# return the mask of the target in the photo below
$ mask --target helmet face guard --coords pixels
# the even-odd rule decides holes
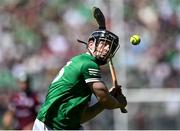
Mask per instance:
[[[119,47],[119,40],[118,36],[117,36],[111,32],[106,30],[96,30],[98,31],[94,31],[91,35],[90,34],[89,41],[91,40],[95,41],[95,45],[96,47],[95,52],[99,52],[95,56],[100,63],[105,64],[108,62],[109,58],[112,58],[115,54],[117,51]],[[106,54],[106,55],[103,55],[103,53],[105,49],[103,49],[107,46],[105,45],[108,45],[108,50]],[[101,57],[102,55],[104,56],[102,57]],[[99,49],[100,48],[102,49]]]

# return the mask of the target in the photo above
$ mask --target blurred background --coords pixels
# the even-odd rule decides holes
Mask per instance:
[[[43,102],[49,85],[61,67],[74,55],[85,52],[85,46],[77,43],[77,38],[86,41],[90,33],[98,27],[92,15],[92,7],[97,6],[104,12],[108,29],[118,35],[120,39],[120,48],[113,60],[117,74],[119,83],[123,86],[123,92],[126,94],[128,102],[128,114],[121,114],[119,110],[110,111],[106,110],[92,120],[84,124],[86,130],[94,129],[101,130],[105,129],[108,130],[119,129],[130,130],[179,130],[180,128],[180,45],[180,12],[180,0],[86,0],[0,0],[0,116],[3,116],[9,107],[9,100],[11,95],[19,90],[17,82],[17,76],[22,72],[26,72],[31,78],[31,86],[34,91],[38,93],[39,101]],[[108,65],[102,67],[103,77],[109,88],[111,85],[111,78]],[[132,34],[139,34],[141,37],[141,43],[137,47],[130,44],[129,39]],[[0,129],[6,129],[3,123],[3,117],[0,117]],[[10,129],[15,129],[14,126],[17,123],[15,119]],[[93,96],[91,100],[95,101]]]

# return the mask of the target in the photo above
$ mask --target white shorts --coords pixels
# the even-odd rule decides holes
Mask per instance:
[[[47,126],[42,122],[40,120],[36,119],[34,123],[32,131],[41,131],[39,130],[44,131],[48,131],[53,130]],[[82,126],[77,130],[84,130],[83,126]]]
[[[37,119],[36,119],[34,123],[32,131],[41,131],[39,130],[43,131],[47,131],[52,130],[44,124],[44,123]]]

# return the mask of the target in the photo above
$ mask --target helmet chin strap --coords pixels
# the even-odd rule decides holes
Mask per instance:
[[[93,56],[95,57],[94,51],[95,53],[96,49],[96,40],[93,41],[94,48],[93,49],[88,46],[89,53]]]
[[[94,55],[94,50],[88,47],[89,52],[93,57]]]

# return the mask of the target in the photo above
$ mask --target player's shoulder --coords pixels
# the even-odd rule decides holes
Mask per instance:
[[[88,53],[84,53],[82,54],[81,54],[73,58],[73,59],[71,60],[75,62],[76,60],[76,63],[79,63],[77,64],[83,68],[87,69],[88,68],[93,68],[98,69],[99,67],[96,61],[96,58],[91,55]]]

